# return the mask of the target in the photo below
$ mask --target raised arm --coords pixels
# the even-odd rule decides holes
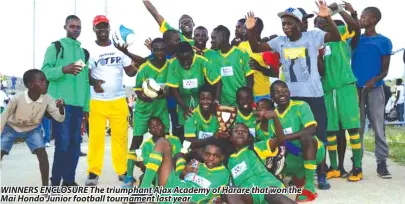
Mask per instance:
[[[254,29],[256,22],[256,20],[253,12],[249,12],[247,15],[246,20],[246,27],[248,31],[247,33],[248,37],[248,40],[252,50],[252,52],[257,53],[268,51],[271,51],[271,49],[268,43],[266,42],[257,42],[258,36],[255,35]]]
[[[360,38],[361,32],[360,26],[358,20],[355,18],[357,14],[356,13],[351,4],[347,2],[344,2],[344,6],[347,11],[352,15],[347,15],[349,14],[344,11],[340,12],[340,14],[345,22],[347,23],[348,27],[349,33],[355,32],[355,34],[350,43],[351,43],[351,48],[354,49],[357,47],[357,44]]]
[[[323,0],[320,0],[317,2],[316,3],[319,9],[319,12],[316,12],[317,15],[323,18],[326,18],[330,27],[329,32],[326,33],[324,38],[324,42],[337,42],[341,41],[341,37],[338,29],[335,23],[332,19],[330,15],[328,6],[326,4]]]
[[[149,0],[143,0],[143,2],[145,6],[150,13],[154,18],[159,25],[160,27],[163,24],[164,20],[164,18],[159,14],[157,10]]]

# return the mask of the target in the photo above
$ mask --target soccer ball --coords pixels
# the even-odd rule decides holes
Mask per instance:
[[[134,31],[122,25],[121,25],[113,32],[112,37],[112,39],[115,44],[123,45],[125,44],[129,46],[130,46],[134,43],[135,39],[135,36]]]
[[[145,80],[142,85],[142,88],[145,95],[150,98],[155,98],[162,94],[163,94],[163,89],[153,78],[149,78]]]

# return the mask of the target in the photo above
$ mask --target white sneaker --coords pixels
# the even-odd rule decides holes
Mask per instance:
[[[48,142],[46,143],[45,144],[46,147],[50,147],[50,143]]]

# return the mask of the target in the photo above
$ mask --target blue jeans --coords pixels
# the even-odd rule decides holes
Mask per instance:
[[[50,142],[51,120],[47,119],[49,118],[44,117],[42,121],[42,127],[44,135],[44,143],[48,143]]]
[[[24,139],[29,148],[32,153],[34,153],[34,150],[45,147],[44,144],[41,133],[41,129],[42,128],[38,127],[32,130],[25,132],[19,132],[15,131],[12,127],[7,124],[6,124],[1,135],[1,150],[5,152],[7,156],[11,150],[14,143],[16,139],[20,138]]]
[[[65,120],[61,123],[54,120],[52,122],[52,126],[55,142],[55,150],[53,163],[52,170],[52,175],[51,179],[52,185],[60,185],[61,178],[65,183],[72,184],[75,180],[75,173],[79,158],[80,154],[81,126],[83,114],[83,109],[81,107],[66,105],[65,110]]]
[[[400,103],[402,104],[397,104],[396,109],[397,107],[398,116],[398,120],[402,122],[404,121],[404,107],[405,103]]]

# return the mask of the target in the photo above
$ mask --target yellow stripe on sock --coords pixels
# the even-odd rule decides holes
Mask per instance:
[[[333,151],[337,150],[337,145],[335,145],[329,146],[328,144],[327,149],[329,151]]]
[[[333,137],[327,137],[327,141],[330,142],[336,141],[337,137],[336,139],[336,136],[331,136]]]
[[[134,161],[137,161],[137,157],[134,155],[128,154],[128,158],[126,158]]]
[[[153,154],[153,153],[149,155],[149,158],[152,158],[157,160],[162,161],[162,156],[161,156],[157,154]]]
[[[177,172],[184,169],[185,167],[185,165],[183,165],[176,167],[176,170],[175,171]]]
[[[157,171],[159,167],[158,165],[152,163],[148,163],[146,166],[146,168],[151,169],[155,171]]]
[[[361,143],[357,143],[359,144],[351,144],[351,148],[354,149],[361,149]]]
[[[357,135],[350,136],[351,141],[352,140],[356,140],[360,138],[360,135],[359,134],[355,134]]]
[[[306,169],[315,170],[317,167],[317,165],[311,164],[304,164],[304,168]]]
[[[179,158],[176,163],[176,164],[185,163],[187,162],[182,158]]]

